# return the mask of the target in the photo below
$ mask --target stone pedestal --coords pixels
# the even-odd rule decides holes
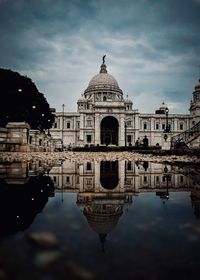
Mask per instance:
[[[29,151],[29,147],[28,142],[30,126],[27,123],[23,122],[9,122],[6,127],[8,131],[7,138],[7,143],[12,151],[23,151],[21,152]]]
[[[171,138],[173,134],[171,133],[163,133],[162,142],[161,146],[162,144],[162,150],[170,150],[171,146]]]

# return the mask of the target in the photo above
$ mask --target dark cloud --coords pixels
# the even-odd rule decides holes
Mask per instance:
[[[122,1],[114,0],[92,0],[88,1],[76,0],[28,0],[0,0],[0,28],[1,40],[0,67],[10,68],[31,76],[44,91],[55,107],[63,103],[67,92],[73,92],[73,97],[67,97],[74,105],[69,107],[75,109],[76,100],[93,75],[97,74],[102,54],[106,53],[111,73],[118,78],[123,88],[132,98],[144,102],[144,92],[154,95],[153,100],[165,98],[171,102],[189,98],[198,75],[200,44],[200,19],[199,14],[200,0],[126,0]],[[145,111],[145,104],[138,104],[138,107],[143,106]]]

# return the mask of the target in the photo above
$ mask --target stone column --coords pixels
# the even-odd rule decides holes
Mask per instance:
[[[118,142],[119,146],[125,146],[125,123],[124,114],[121,114],[119,120],[119,140]]]
[[[84,130],[83,131],[84,127],[84,117],[82,113],[80,115],[80,136],[79,137],[80,145],[83,145],[84,143],[84,132],[83,134]]]
[[[99,113],[97,114],[95,114],[95,130],[94,135],[95,133],[94,138],[95,136],[94,143],[95,145],[100,144],[100,117]]]
[[[94,172],[95,188],[95,192],[99,192],[100,190],[100,161],[94,161]]]
[[[134,116],[135,124],[134,123],[135,129],[135,136],[134,143],[135,143],[139,136],[139,114],[137,111]]]

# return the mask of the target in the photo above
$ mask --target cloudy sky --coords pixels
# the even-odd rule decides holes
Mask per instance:
[[[87,0],[0,0],[0,39],[1,43],[0,56],[0,67],[13,70],[30,77],[35,83],[38,89],[43,92],[50,105],[58,111],[62,111],[62,104],[65,104],[66,111],[76,111],[76,104],[77,100],[86,88],[91,78],[99,72],[102,56],[106,54],[107,71],[116,78],[125,95],[132,99],[134,108],[146,113],[154,112],[164,100],[169,107],[171,112],[187,113],[194,86],[197,82],[200,75],[200,0]]]

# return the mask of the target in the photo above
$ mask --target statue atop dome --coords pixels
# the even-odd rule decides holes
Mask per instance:
[[[102,59],[103,63],[104,65],[105,63],[105,59],[106,55],[104,55]]]

